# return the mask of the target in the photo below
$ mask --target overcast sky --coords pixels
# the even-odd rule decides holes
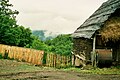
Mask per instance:
[[[11,2],[14,6],[13,7],[20,12],[18,16],[17,15],[17,20],[19,25],[23,25],[25,27],[30,27],[30,29],[35,30],[48,30],[53,32],[68,33],[73,33],[88,17],[92,14],[93,14],[96,9],[104,2],[108,0],[10,0],[10,4]]]

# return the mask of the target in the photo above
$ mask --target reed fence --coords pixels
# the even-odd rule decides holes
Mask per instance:
[[[51,53],[47,54],[46,62],[46,66],[51,67],[57,67],[58,68],[67,67],[71,66],[71,56],[67,56],[56,54]]]
[[[4,58],[6,55],[11,59],[15,59],[19,61],[23,61],[31,63],[37,65],[42,65],[43,58],[44,54],[44,51],[43,51],[32,49],[19,47],[11,46],[0,44],[0,52]]]
[[[59,68],[63,67],[67,67],[71,65],[71,56],[67,56],[56,54],[51,53],[47,53],[46,58],[45,55],[44,51],[37,50],[33,49],[25,48],[13,46],[11,46],[0,44],[0,55],[1,53],[4,58],[6,57],[6,58],[14,59],[20,61],[28,62],[36,65],[43,65],[43,61],[45,60],[46,61],[45,65],[48,67],[55,67]],[[7,54],[7,57],[6,56]]]

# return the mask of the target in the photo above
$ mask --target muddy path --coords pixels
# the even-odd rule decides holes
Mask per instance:
[[[26,72],[12,73],[6,74],[8,73],[4,74],[0,74],[0,80],[120,80],[120,75],[106,75],[92,74],[85,74],[77,72],[69,71],[37,71],[35,72]]]

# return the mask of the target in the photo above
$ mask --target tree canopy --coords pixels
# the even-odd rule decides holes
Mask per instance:
[[[70,35],[58,35],[57,37],[51,40],[47,40],[45,43],[51,47],[50,51],[56,53],[57,54],[66,55],[70,55],[71,54],[72,46],[72,37],[71,39]]]
[[[14,11],[10,8],[14,6],[11,4],[9,4],[9,0],[3,0],[1,1],[0,2],[0,43],[3,44],[18,46],[22,47],[26,46],[26,45],[31,43],[32,41],[31,33],[32,35],[32,33],[30,29],[29,28],[25,28],[22,26],[17,25],[16,16],[19,12],[16,10]]]

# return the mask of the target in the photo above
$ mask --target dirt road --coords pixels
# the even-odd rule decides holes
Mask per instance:
[[[83,72],[78,68],[79,69],[74,68],[70,70],[71,69],[64,70],[66,69],[58,69],[47,67],[34,66],[28,63],[22,62],[18,62],[14,60],[8,60],[0,59],[0,80],[120,80],[120,68],[116,69],[118,68],[109,69],[105,68],[105,69],[92,70],[91,69],[89,73]],[[114,74],[119,74],[117,75],[112,75]],[[98,71],[97,73],[95,72]],[[103,73],[101,74],[98,73]],[[93,74],[94,73],[96,74]]]
[[[85,74],[77,72],[69,71],[38,71],[34,72],[23,72],[15,73],[3,74],[1,75],[0,73],[0,80],[120,80],[120,75],[105,75],[91,74]]]

